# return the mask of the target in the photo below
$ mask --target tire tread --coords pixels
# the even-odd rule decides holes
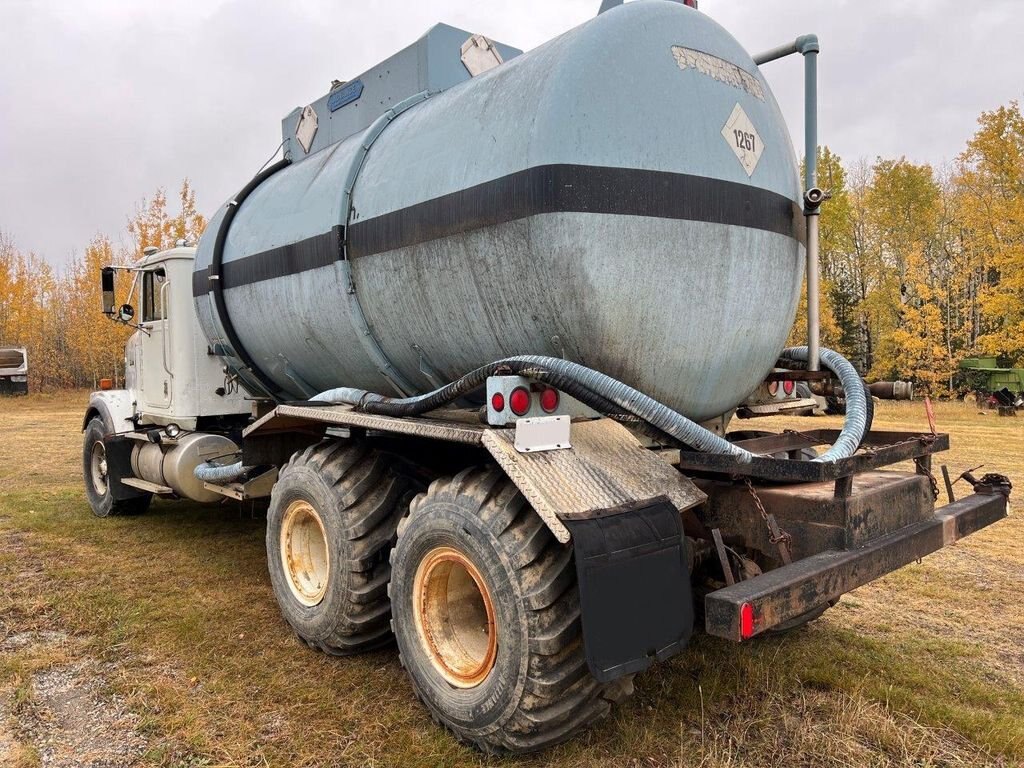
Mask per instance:
[[[559,543],[500,468],[467,469],[450,478],[437,480],[411,503],[409,517],[399,526],[399,538],[408,525],[416,524],[430,509],[432,501],[451,502],[477,515],[507,554],[519,582],[528,628],[528,655],[525,685],[515,709],[498,727],[469,732],[460,730],[432,708],[411,675],[416,696],[427,705],[433,719],[447,728],[461,741],[492,754],[529,752],[549,747],[566,740],[583,727],[607,715],[613,705],[632,693],[632,676],[603,685],[590,675],[584,653],[575,565],[571,549]],[[410,662],[399,650],[401,664],[408,669]]]

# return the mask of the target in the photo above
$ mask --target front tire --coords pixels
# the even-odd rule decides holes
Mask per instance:
[[[402,664],[410,675],[416,695],[426,704],[435,720],[450,729],[456,736],[490,753],[534,751],[563,741],[610,711],[612,703],[632,693],[632,676],[602,685],[589,674],[584,651],[573,548],[558,543],[512,482],[498,469],[468,469],[451,478],[438,480],[412,503],[409,516],[402,522],[392,560],[392,621]]]
[[[107,430],[102,418],[97,416],[89,421],[84,434],[83,445],[83,472],[86,495],[94,516],[102,518],[121,515],[137,515],[147,511],[153,494],[145,493],[132,494],[132,497],[118,500],[113,497],[112,484],[117,481],[111,477],[108,455],[104,441]],[[130,474],[129,470],[121,474]]]
[[[390,624],[391,611],[386,589],[391,574],[388,555],[394,539],[396,527],[412,496],[410,481],[394,471],[391,460],[358,441],[326,441],[296,453],[282,469],[271,493],[266,539],[269,575],[283,617],[302,641],[311,647],[333,655],[348,655],[373,649],[391,642]]]

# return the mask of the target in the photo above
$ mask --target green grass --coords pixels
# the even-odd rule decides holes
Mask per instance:
[[[75,642],[57,651],[30,650],[0,656],[0,696],[29,697],[31,672],[78,654],[117,664],[110,685],[127,698],[152,746],[146,760],[158,765],[480,765],[768,766],[810,765],[1017,765],[1024,759],[1024,561],[1019,546],[1024,528],[1014,517],[951,548],[859,590],[805,630],[740,646],[699,635],[686,653],[637,677],[637,695],[607,719],[568,744],[529,758],[489,761],[435,726],[416,700],[392,649],[341,660],[316,654],[298,643],[278,615],[266,573],[263,518],[233,504],[209,507],[179,502],[156,502],[142,518],[94,519],[82,494],[79,452],[82,398],[67,396],[0,403],[0,620],[9,632],[48,629],[70,632]],[[956,473],[978,463],[1007,472],[1024,490],[1024,420],[979,416],[971,409],[945,403],[938,407],[939,427],[953,433],[954,450],[944,457]],[[920,404],[881,404],[876,426],[920,428],[924,416]],[[758,427],[807,426],[807,422],[762,420]]]

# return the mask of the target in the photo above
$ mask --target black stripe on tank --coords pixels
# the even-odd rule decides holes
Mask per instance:
[[[545,213],[571,212],[639,216],[727,224],[774,232],[804,241],[804,221],[798,205],[785,196],[751,185],[692,175],[648,170],[579,165],[543,165],[519,172],[350,225],[348,255],[353,259]]]
[[[774,232],[805,242],[805,226],[800,206],[785,196],[752,185],[686,174],[635,169],[577,165],[548,165],[534,167],[350,225],[349,230],[348,257],[354,259],[410,246],[540,214],[566,212],[639,216],[726,224]],[[330,232],[224,263],[223,270],[224,289],[290,275],[325,266],[342,257],[341,244],[344,228],[336,225]],[[193,294],[199,296],[209,292],[208,270],[193,273]]]
[[[338,225],[328,232],[299,241],[224,263],[222,267],[222,277],[224,289],[250,284],[327,266],[342,258],[341,247],[343,227]],[[193,296],[199,296],[208,293],[210,289],[208,268],[193,272],[192,283]]]

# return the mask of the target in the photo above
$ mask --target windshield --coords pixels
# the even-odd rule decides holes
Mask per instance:
[[[21,369],[25,364],[25,355],[23,350],[19,349],[0,349],[0,369]]]

